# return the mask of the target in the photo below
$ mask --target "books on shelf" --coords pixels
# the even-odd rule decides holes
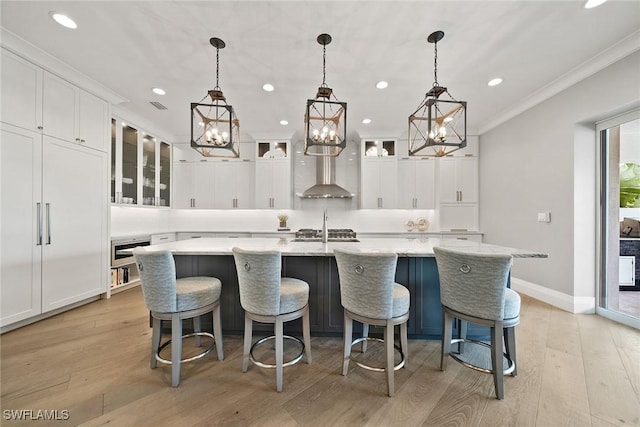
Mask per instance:
[[[111,288],[113,288],[124,285],[129,283],[130,279],[129,274],[129,267],[120,267],[116,268],[111,268]]]

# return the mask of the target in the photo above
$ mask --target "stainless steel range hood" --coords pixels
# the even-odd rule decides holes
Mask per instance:
[[[336,157],[330,156],[316,156],[316,184],[304,191],[300,197],[303,198],[351,198],[355,195],[335,183],[335,161]]]

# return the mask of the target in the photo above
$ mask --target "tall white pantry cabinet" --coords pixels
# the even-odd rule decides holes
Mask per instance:
[[[107,291],[109,266],[108,221],[109,198],[108,187],[108,153],[109,107],[108,103],[3,48],[1,61],[0,186],[0,322],[1,328],[93,298]]]

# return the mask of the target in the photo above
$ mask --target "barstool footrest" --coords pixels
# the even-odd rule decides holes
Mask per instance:
[[[486,373],[493,374],[493,370],[482,367],[471,363],[460,358],[457,354],[453,352],[449,352],[449,355],[456,361],[467,367],[475,370],[481,372]],[[480,345],[486,347],[490,349],[491,345],[487,343],[482,341],[465,338],[461,338],[457,339],[452,339],[450,344],[463,343],[467,343]],[[503,358],[507,361],[508,365],[507,369],[503,370],[503,375],[507,375],[513,372],[515,368],[515,364],[511,358],[507,354],[503,352]]]
[[[386,372],[386,368],[380,368],[367,365],[357,360],[351,355],[348,357],[358,366],[364,369],[377,372]],[[379,338],[371,337],[362,337],[352,341],[351,347],[365,341],[374,341],[379,342],[384,344],[384,340]],[[394,348],[400,353],[401,359],[399,363],[394,366],[394,371],[402,368],[405,364],[405,357],[400,346],[394,344]]]
[[[255,348],[260,345],[268,341],[275,340],[275,334],[270,336],[264,337],[256,341],[251,347],[249,353],[249,358],[254,365],[264,368],[276,368],[276,364],[266,364],[255,359],[253,353]],[[282,366],[284,367],[291,366],[297,363],[301,360],[303,356],[305,351],[305,347],[304,342],[300,339],[296,337],[285,335],[283,335],[283,339],[293,340],[301,345],[301,349],[299,354],[289,361],[283,362]]]
[[[193,333],[182,335],[182,339],[197,336],[203,336],[211,338],[213,342],[212,345],[196,355],[189,358],[183,359],[179,362],[183,363],[193,361],[201,358],[205,356],[211,352],[215,347],[215,340],[214,336],[210,333],[206,332],[196,332],[198,333]],[[157,352],[155,356],[156,360],[161,363],[171,365],[172,361],[161,357],[160,352],[172,342],[169,340],[163,344],[159,347]]]

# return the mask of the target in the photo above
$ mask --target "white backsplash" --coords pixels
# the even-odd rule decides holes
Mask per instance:
[[[255,209],[243,210],[156,209],[150,208],[111,207],[111,236],[118,236],[159,233],[169,231],[237,231],[268,232],[277,231],[279,223],[277,215],[283,213],[288,215],[288,227],[293,231],[303,228],[321,229],[322,225],[322,210],[327,207],[329,228],[350,228],[358,232],[407,232],[406,224],[408,220],[415,220],[421,217],[426,218],[430,225],[427,231],[439,231],[435,210],[361,210],[345,209],[350,203],[345,200],[335,199],[305,199],[301,209],[291,210],[259,210]]]

